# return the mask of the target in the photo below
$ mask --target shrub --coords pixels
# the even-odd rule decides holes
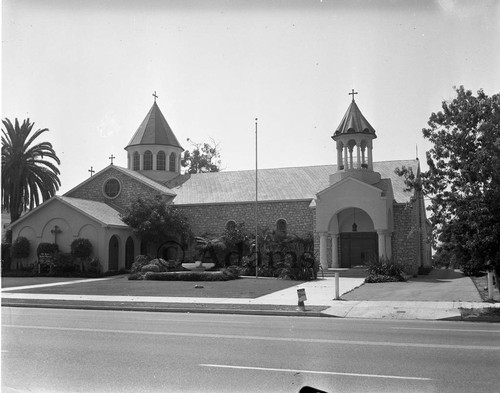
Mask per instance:
[[[18,237],[14,242],[11,249],[12,257],[17,258],[26,258],[29,256],[30,252],[30,245],[29,240],[25,237]]]
[[[91,258],[86,269],[86,275],[90,277],[98,277],[102,275],[102,267],[99,260],[96,258]]]
[[[235,275],[235,271],[233,270],[228,271],[227,269],[224,269],[220,271],[210,272],[196,272],[192,271],[186,272],[161,272],[157,273],[153,272],[149,272],[145,273],[144,278],[145,280],[168,281],[226,281],[238,278],[238,275]]]
[[[128,276],[128,280],[143,280],[143,275],[139,273],[133,273]]]
[[[392,259],[389,260],[385,258],[380,259],[376,257],[372,257],[367,262],[367,271],[368,275],[364,282],[371,283],[384,282],[405,281],[407,280],[404,278],[405,266],[401,263],[397,262]]]
[[[158,265],[152,263],[150,264],[144,265],[141,269],[141,273],[152,272],[160,272],[160,269]]]
[[[12,244],[8,243],[2,243],[1,246],[1,263],[2,273],[11,269],[11,250]]]
[[[75,260],[72,254],[68,253],[57,252],[53,254],[53,263],[52,276],[69,276],[73,275],[77,272],[79,272],[79,267],[75,264]]]
[[[37,256],[39,256],[42,254],[52,254],[59,251],[59,248],[57,244],[53,243],[52,243],[43,242],[38,245],[37,250]]]
[[[433,268],[430,266],[420,266],[418,269],[418,275],[429,275]]]
[[[88,239],[84,238],[76,238],[71,244],[71,253],[74,257],[79,258],[89,258],[92,252],[92,245],[90,241]]]
[[[151,256],[145,255],[138,255],[135,259],[130,269],[131,273],[140,273],[142,269],[143,266],[150,264],[150,262],[153,258]]]

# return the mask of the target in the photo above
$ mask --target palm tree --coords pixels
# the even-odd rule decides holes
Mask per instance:
[[[32,136],[30,134],[34,125],[27,118],[20,127],[17,117],[14,126],[8,118],[2,121],[5,128],[2,132],[1,143],[2,141],[1,186],[2,193],[1,202],[2,208],[10,212],[11,222],[17,221],[24,209],[31,209],[40,204],[40,195],[43,201],[53,197],[61,184],[58,176],[60,172],[54,163],[44,158],[53,159],[59,166],[60,162],[50,142],[43,142],[34,145],[34,140],[49,129],[38,129]]]

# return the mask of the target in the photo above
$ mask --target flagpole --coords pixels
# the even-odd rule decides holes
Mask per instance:
[[[256,261],[255,274],[257,279],[258,277],[258,238],[258,160],[257,149],[258,143],[257,123],[258,119],[255,117],[255,249]]]

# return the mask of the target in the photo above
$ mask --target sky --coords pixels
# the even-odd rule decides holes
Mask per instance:
[[[153,92],[158,94],[157,104],[185,150],[193,147],[187,138],[197,143],[213,140],[219,144],[223,170],[255,169],[255,118],[258,118],[258,168],[268,168],[336,164],[336,149],[331,137],[351,102],[350,90],[355,88],[358,107],[377,132],[373,153],[374,161],[412,159],[417,155],[425,166],[425,151],[432,147],[421,135],[431,113],[440,110],[442,101],[455,97],[453,87],[462,85],[475,92],[481,88],[489,95],[500,92],[500,2],[495,0],[346,1],[320,0],[263,1],[125,0],[2,0],[1,119],[30,118],[37,128],[49,128],[42,138],[52,143],[61,161],[61,195],[90,176],[89,169],[101,170],[110,164],[109,156],[115,155],[114,164],[127,167],[126,146],[153,104]]]

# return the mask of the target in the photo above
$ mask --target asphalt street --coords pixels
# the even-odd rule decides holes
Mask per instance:
[[[369,320],[204,314],[193,314],[18,308],[2,307],[2,392],[255,392],[298,392],[303,385],[311,385],[330,392],[497,392],[500,361],[500,326],[496,324],[434,321]]]

